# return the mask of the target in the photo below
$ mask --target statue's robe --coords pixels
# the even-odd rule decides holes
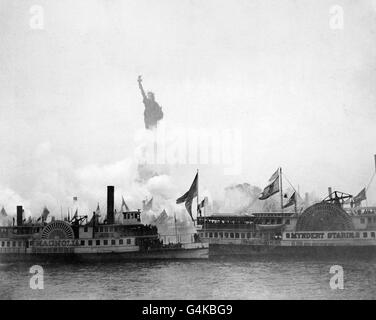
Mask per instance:
[[[163,114],[162,109],[157,102],[147,98],[143,98],[143,102],[145,106],[144,115],[145,128],[147,129],[151,129],[157,127],[158,121],[159,121],[163,118]]]

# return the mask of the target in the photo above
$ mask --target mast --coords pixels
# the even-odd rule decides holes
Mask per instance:
[[[283,214],[283,191],[282,186],[283,188],[282,183],[282,169],[280,166],[279,170],[280,186],[280,194],[281,208]]]

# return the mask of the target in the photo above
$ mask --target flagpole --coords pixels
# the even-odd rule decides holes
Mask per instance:
[[[282,169],[280,166],[280,176],[279,174],[280,180],[280,192],[281,208],[283,214],[283,196],[282,181]]]
[[[199,169],[197,169],[197,199],[196,214],[196,220],[197,222],[198,213],[199,197]],[[196,227],[195,223],[194,224]]]
[[[176,243],[180,242],[178,240],[178,236],[176,222],[176,213],[174,210],[174,223],[175,229]]]

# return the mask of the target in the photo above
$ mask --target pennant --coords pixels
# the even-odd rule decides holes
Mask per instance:
[[[122,195],[122,200],[121,211],[125,211],[122,209],[124,208],[126,212],[127,211],[131,211],[130,210],[126,203],[125,202],[124,198],[123,197]]]
[[[78,217],[78,209],[76,209],[74,216],[71,218],[73,219]]]
[[[296,202],[296,192],[294,192],[291,196],[288,201],[284,206],[283,204],[283,208],[286,208],[290,206],[295,204]]]
[[[274,194],[279,192],[279,175],[275,180],[266,187],[264,189],[262,193],[260,194],[259,199],[259,200],[263,200],[267,199]]]
[[[192,206],[192,202],[195,197],[197,197],[198,191],[198,173],[197,173],[191,186],[189,190],[182,196],[176,200],[176,204],[179,204],[185,202],[185,207],[192,219],[193,222],[194,220],[192,214],[191,208]]]

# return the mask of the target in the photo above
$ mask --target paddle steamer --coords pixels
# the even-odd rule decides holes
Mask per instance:
[[[329,256],[338,255],[347,255],[352,256],[360,255],[368,257],[376,255],[376,207],[346,207],[346,201],[353,196],[335,191],[322,201],[310,206],[301,213],[273,212],[255,213],[248,215],[213,215],[206,217],[198,217],[199,234],[201,239],[210,244],[210,256],[257,255],[276,255],[288,257],[300,255],[309,256],[325,255]]]
[[[107,186],[107,218],[105,223],[99,223],[95,213],[89,222],[87,216],[75,217],[70,221],[54,220],[48,223],[24,223],[22,206],[17,206],[17,224],[13,226],[0,227],[0,262],[9,260],[42,259],[56,260],[61,258],[71,260],[101,260],[142,259],[203,259],[208,258],[209,244],[200,242],[196,234],[193,241],[188,243],[164,244],[160,237],[156,226],[141,224],[140,210],[123,212],[123,223],[115,223],[114,214],[114,186]]]

